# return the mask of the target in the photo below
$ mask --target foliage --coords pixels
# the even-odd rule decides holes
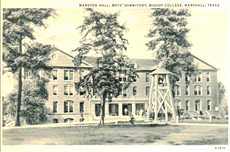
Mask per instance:
[[[218,82],[218,100],[221,106],[221,109],[220,109],[223,115],[224,115],[228,113],[228,103],[226,99],[224,98],[226,97],[225,94],[226,90],[224,84],[222,82]]]
[[[186,36],[189,31],[187,27],[187,17],[191,16],[187,10],[183,9],[176,10],[165,8],[159,8],[157,9],[153,9],[151,16],[153,18],[153,22],[152,26],[147,36],[150,40],[147,44],[148,48],[156,53],[156,58],[159,60],[163,67],[172,72],[181,76],[181,72],[185,70],[185,73],[190,74],[194,71],[195,67],[193,63],[193,58],[189,50],[191,45],[188,41]]]
[[[76,66],[79,66],[90,51],[95,51],[99,56],[97,59],[97,66],[92,69],[77,85],[77,89],[82,88],[86,90],[88,95],[91,96],[96,95],[100,97],[102,102],[101,105],[102,108],[101,113],[102,120],[101,121],[102,125],[104,122],[104,107],[105,101],[112,101],[112,97],[117,97],[121,93],[122,89],[127,88],[129,84],[133,82],[137,76],[133,65],[129,63],[128,58],[123,52],[127,49],[128,40],[124,38],[124,33],[126,29],[124,25],[120,25],[117,20],[119,14],[115,13],[114,14],[108,13],[108,14],[95,11],[91,9],[86,10],[89,14],[89,16],[85,17],[83,24],[79,27],[80,31],[83,36],[81,40],[81,46],[75,49],[77,53],[75,58],[75,62]],[[127,78],[127,81],[121,82],[120,79],[122,76]]]
[[[44,122],[47,118],[48,111],[45,105],[45,104],[47,97],[48,92],[47,92],[45,84],[45,80],[40,79],[42,80],[36,80],[36,84],[28,83],[24,85],[22,92],[22,103],[21,116],[25,119],[28,124],[36,124]],[[7,101],[5,105],[5,108],[7,109],[7,113],[3,116],[5,116],[9,115],[14,117],[16,114],[17,93],[16,91],[15,91],[9,95]]]
[[[36,26],[45,26],[44,21],[44,19],[46,19],[50,16],[54,14],[52,9],[43,9],[27,8],[21,9],[15,8],[11,8],[13,9],[3,9],[3,46],[7,49],[5,49],[3,58],[7,65],[11,70],[13,73],[18,71],[18,70],[21,66],[23,67],[27,67],[36,71],[38,67],[42,68],[44,62],[42,56],[47,56],[51,46],[47,45],[43,45],[39,43],[29,44],[25,44],[24,48],[25,52],[23,54],[18,50],[22,49],[19,44],[23,39],[28,38],[34,40],[35,38],[33,34],[33,28]]]
[[[222,82],[218,82],[218,87],[219,95],[219,99],[220,103],[224,98],[225,94],[226,91],[223,83]]]
[[[46,65],[47,61],[49,60],[48,56],[52,48],[50,45],[43,45],[39,43],[23,44],[23,40],[27,38],[31,40],[35,39],[33,32],[34,26],[44,26],[44,20],[53,15],[54,13],[53,9],[47,9],[25,8],[21,9],[15,8],[9,9],[3,9],[3,46],[5,49],[3,56],[3,60],[6,62],[7,66],[13,73],[18,74],[18,84],[17,103],[16,122],[16,126],[20,126],[21,101],[23,83],[22,80],[22,68],[29,70],[33,73],[37,75],[37,72],[41,69],[47,70],[48,69]]]
[[[34,35],[33,34],[33,27],[30,25],[40,26],[44,26],[44,19],[46,19],[50,16],[54,14],[54,13],[53,9],[48,9],[44,8],[40,9],[32,8],[22,8],[24,9],[18,8],[13,8],[9,9],[3,9],[3,42],[4,46],[12,48],[12,44],[17,46],[17,42],[21,39],[23,39],[27,37],[31,39],[35,39]]]
[[[35,74],[38,74],[39,70],[50,70],[49,66],[47,64],[49,60],[49,56],[51,52],[52,48],[52,46],[50,45],[44,45],[40,43],[32,43],[34,44],[26,45],[25,49],[26,51],[25,53],[19,54],[18,51],[10,49],[9,47],[9,50],[4,52],[3,57],[3,59],[6,63],[8,68],[9,67],[13,73],[18,72],[19,68],[23,67],[23,68],[31,71]]]

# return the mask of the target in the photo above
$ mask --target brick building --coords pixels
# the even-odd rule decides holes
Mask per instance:
[[[54,123],[61,122],[78,122],[82,115],[86,121],[98,120],[100,113],[100,101],[97,97],[87,98],[83,93],[75,91],[74,84],[80,80],[80,77],[89,71],[92,67],[96,65],[96,60],[93,58],[89,58],[80,65],[80,68],[76,68],[74,65],[72,56],[60,50],[56,49],[52,54],[50,65],[53,68],[52,73],[48,86],[49,97],[47,102],[47,106],[50,112],[49,116],[49,120]],[[217,69],[204,61],[194,56],[194,62],[197,66],[199,70],[197,75],[190,77],[183,74],[179,81],[175,91],[175,103],[177,108],[183,109],[184,113],[191,114],[196,114],[201,112],[205,115],[212,114],[218,110],[219,103],[218,98],[218,92]],[[121,95],[110,103],[107,102],[105,106],[105,120],[128,120],[131,113],[135,116],[136,119],[143,119],[148,106],[148,99],[150,87],[150,77],[149,73],[152,71],[154,66],[156,66],[157,62],[150,59],[131,59],[132,63],[136,66],[139,77],[127,90],[123,91]],[[185,82],[191,80],[189,84]]]

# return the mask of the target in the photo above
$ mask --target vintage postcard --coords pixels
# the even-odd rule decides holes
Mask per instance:
[[[26,0],[19,1],[13,0],[2,0],[1,17],[1,146],[2,152],[53,151],[155,151],[229,151],[228,143],[229,79],[229,16],[229,8],[226,1],[221,0],[161,1],[128,0],[124,1],[70,0],[44,0],[40,1]]]

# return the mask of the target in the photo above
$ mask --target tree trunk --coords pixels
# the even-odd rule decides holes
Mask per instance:
[[[102,126],[104,126],[105,110],[105,105],[106,97],[106,93],[103,93],[102,100],[101,108],[101,112],[99,113],[101,113],[101,117],[99,125]]]
[[[22,69],[21,64],[19,68],[18,81],[18,100],[17,105],[16,118],[16,122],[15,126],[19,126],[21,125],[20,120],[21,103],[22,89]],[[20,38],[19,43],[19,53],[21,56],[22,52],[22,38]]]

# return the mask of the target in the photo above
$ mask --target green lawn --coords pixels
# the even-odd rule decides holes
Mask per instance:
[[[57,144],[68,145],[82,145],[109,144],[174,144],[172,145],[185,144],[189,145],[192,144],[227,144],[228,138],[228,132],[227,127],[201,126],[135,126],[113,126],[106,126],[102,128],[90,127],[68,127],[46,128],[21,128],[9,129],[3,130],[3,144],[8,145],[33,144],[44,144],[53,145]]]

